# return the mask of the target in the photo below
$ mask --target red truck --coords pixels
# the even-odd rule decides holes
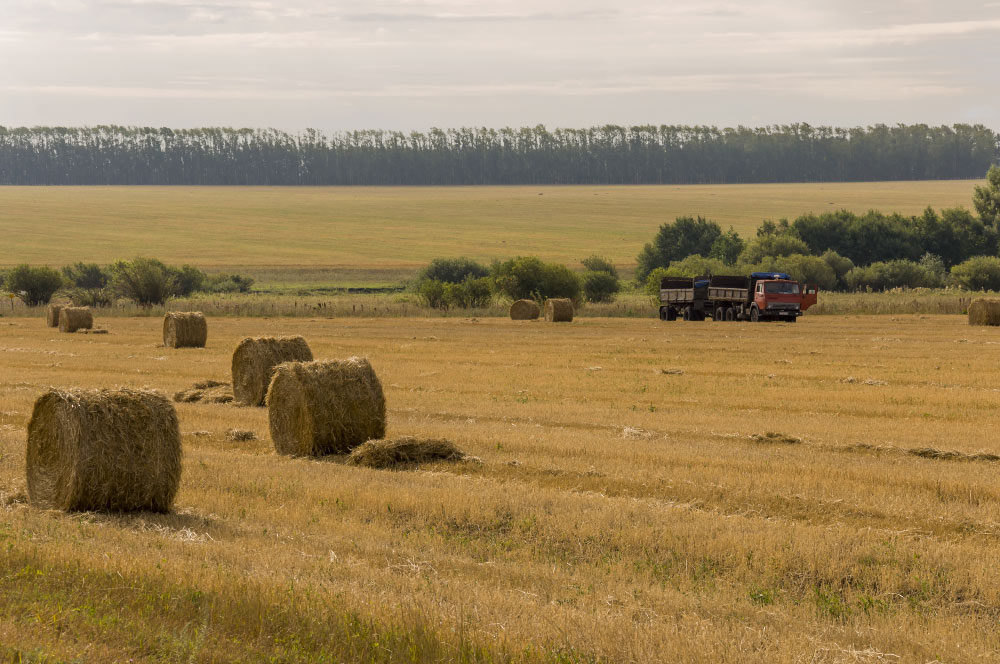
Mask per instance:
[[[683,320],[704,320],[709,317],[716,321],[748,320],[754,322],[769,320],[795,322],[800,315],[817,301],[817,286],[810,284],[801,284],[783,273],[769,273],[756,272],[746,276],[710,276],[691,278],[662,278],[660,286],[660,302],[659,315],[661,320],[672,321],[682,316]]]

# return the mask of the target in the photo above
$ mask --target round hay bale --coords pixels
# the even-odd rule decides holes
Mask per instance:
[[[62,308],[67,305],[61,304],[54,304],[50,303],[47,308],[46,323],[48,327],[52,327],[54,328],[59,326],[59,315]]]
[[[73,333],[80,329],[91,329],[93,326],[93,317],[89,307],[62,307],[59,313],[59,321],[58,326],[60,332],[69,333]]]
[[[573,321],[574,311],[572,300],[564,298],[551,298],[546,300],[545,307],[545,320],[549,322],[569,322]]]
[[[122,388],[117,390],[50,390],[37,398],[28,427],[27,450],[27,481],[30,500],[40,507],[66,510],[141,511],[168,512],[178,489],[181,472],[181,439],[176,411],[168,400],[157,392]]]
[[[163,342],[165,346],[173,348],[188,347],[194,347],[201,348],[205,347],[207,339],[207,322],[204,315],[200,312],[169,312],[164,315],[163,328]]]
[[[294,337],[268,337],[246,338],[241,341],[233,353],[232,362],[233,393],[237,402],[250,406],[263,406],[268,388],[276,366],[284,362],[297,361],[312,361],[313,357],[311,350],[302,336]]]
[[[1000,326],[1000,300],[992,299],[984,299],[980,298],[975,300],[970,303],[968,311],[968,321],[970,325],[983,326]]]
[[[312,362],[288,362],[277,367],[268,391],[267,400],[270,432],[277,453],[297,456],[314,456],[349,452],[367,440],[384,437],[386,422],[386,404],[381,384],[367,358],[352,357],[345,360],[328,360]]]
[[[509,313],[511,320],[534,320],[540,317],[540,309],[538,305],[535,301],[528,299],[514,301],[510,308]]]

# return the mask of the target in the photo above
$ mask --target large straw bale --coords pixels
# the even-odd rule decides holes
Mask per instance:
[[[27,482],[30,501],[41,507],[68,510],[132,511],[137,510],[168,512],[178,489],[181,473],[181,441],[177,415],[169,401],[157,392],[124,388],[116,390],[60,390],[52,388],[37,399],[28,426],[27,457]]]
[[[59,315],[62,308],[66,306],[65,304],[61,304],[49,303],[47,310],[46,323],[48,327],[52,327],[54,328],[59,326]]]
[[[549,322],[569,322],[573,321],[574,311],[572,300],[564,298],[551,298],[546,300],[545,307],[545,320]]]
[[[188,347],[204,348],[206,344],[207,338],[207,322],[205,316],[200,312],[169,312],[164,315],[163,328],[163,342],[165,346],[173,348]]]
[[[366,440],[384,437],[386,422],[386,404],[381,384],[367,358],[352,357],[345,360],[327,360],[312,362],[288,362],[277,367],[268,390],[267,400],[270,432],[277,453],[298,456],[313,456],[349,452]]]
[[[89,307],[62,307],[59,313],[59,331],[67,333],[75,332],[80,329],[89,329],[93,327],[93,317]]]
[[[368,440],[351,452],[348,458],[349,464],[374,468],[391,468],[441,460],[454,461],[463,461],[473,459],[460,450],[454,443],[446,439],[422,439],[409,436],[403,436],[391,439],[378,439]]]
[[[970,325],[985,326],[1000,326],[1000,300],[994,299],[984,299],[980,298],[975,300],[970,303],[968,311],[968,321]]]
[[[294,337],[268,337],[244,338],[233,352],[232,363],[233,393],[237,401],[247,406],[263,406],[269,385],[276,366],[284,362],[297,361],[313,361],[312,351],[302,336]]]
[[[509,309],[509,315],[512,320],[534,320],[538,318],[540,314],[540,309],[538,305],[535,301],[528,299],[522,299],[514,302]]]

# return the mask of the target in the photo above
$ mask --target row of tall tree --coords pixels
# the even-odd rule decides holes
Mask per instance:
[[[978,177],[1000,158],[1000,135],[982,125],[880,125],[850,128],[818,127],[802,124],[717,129],[711,126],[614,126],[548,130],[543,126],[516,128],[465,128],[406,133],[380,130],[341,132],[327,135],[314,129],[292,134],[274,129],[197,128],[182,129],[125,126],[0,128],[0,185],[392,185],[579,184],[656,184],[949,179]]]

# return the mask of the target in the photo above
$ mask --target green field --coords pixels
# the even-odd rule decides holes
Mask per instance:
[[[387,284],[397,282],[434,257],[466,255],[483,260],[529,254],[579,267],[578,260],[595,253],[607,256],[628,273],[642,245],[651,239],[659,225],[681,215],[703,215],[750,237],[761,221],[844,208],[860,213],[871,209],[915,214],[927,207],[970,206],[975,181],[936,181],[928,182],[588,187],[302,188],[157,187],[0,187],[1,268],[23,263],[58,266],[77,261],[105,263],[138,255],[154,256],[169,263],[187,263],[212,271],[240,271],[256,277],[260,286],[286,288],[304,285]]]

